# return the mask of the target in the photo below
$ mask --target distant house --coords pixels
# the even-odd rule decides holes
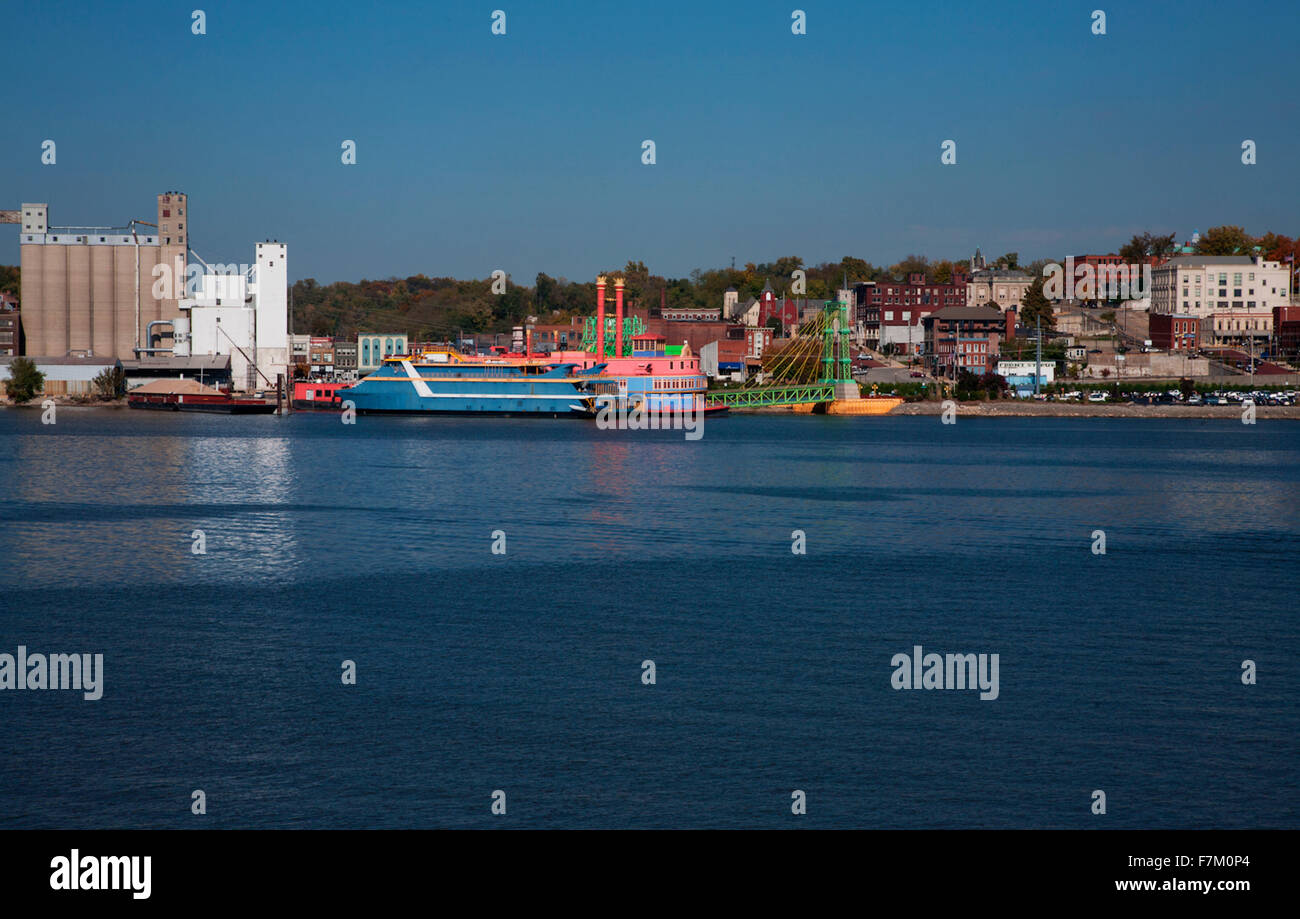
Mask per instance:
[[[727,317],[732,321],[747,326],[755,326],[760,325],[761,304],[757,298],[750,297],[744,304],[738,304],[732,314]]]

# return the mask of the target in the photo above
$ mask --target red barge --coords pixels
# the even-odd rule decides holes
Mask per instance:
[[[249,397],[237,397],[221,390],[211,388],[192,380],[158,380],[130,390],[127,395],[128,406],[133,409],[216,413],[227,414],[270,414],[276,411],[276,401]]]

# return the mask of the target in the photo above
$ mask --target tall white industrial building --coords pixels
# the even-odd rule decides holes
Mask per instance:
[[[229,356],[232,387],[237,390],[252,391],[274,388],[278,373],[289,379],[290,353],[287,325],[287,246],[277,242],[257,243],[255,262],[243,273],[210,270],[199,278],[198,296],[183,299],[177,304],[182,315],[173,320],[173,355],[180,357],[225,355]]]

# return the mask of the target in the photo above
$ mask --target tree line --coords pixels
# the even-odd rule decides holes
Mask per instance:
[[[425,275],[321,284],[310,278],[296,281],[291,288],[291,327],[293,332],[353,339],[359,331],[404,331],[416,340],[447,340],[460,333],[507,331],[533,315],[539,322],[560,323],[593,313],[596,295],[594,278],[576,281],[540,273],[527,285],[509,277],[503,293],[494,293],[492,278],[466,280]],[[798,255],[724,268],[697,269],[684,279],[653,274],[642,261],[629,261],[620,269],[610,268],[600,273],[626,279],[625,301],[631,308],[656,309],[662,299],[669,308],[718,308],[728,287],[736,288],[740,303],[759,296],[769,281],[776,295],[799,296],[812,300],[833,299],[842,284],[869,281],[905,280],[909,274],[923,274],[932,283],[950,283],[955,273],[967,271],[968,259],[932,259],[912,253],[893,265],[876,265],[854,256],[808,266]],[[1300,240],[1270,232],[1254,238],[1239,226],[1210,227],[1194,249],[1201,255],[1262,254],[1271,260],[1300,259]],[[1024,271],[1035,279],[1023,316],[1031,323],[1036,315],[1050,323],[1051,309],[1041,294],[1042,272],[1048,258],[1022,264],[1017,252],[1009,252],[989,262],[990,267]],[[1176,234],[1135,234],[1117,253],[1135,264],[1147,256],[1168,257],[1177,251]],[[17,266],[0,266],[0,290],[19,294],[20,274]],[[806,275],[804,292],[796,293],[792,276],[797,269]]]

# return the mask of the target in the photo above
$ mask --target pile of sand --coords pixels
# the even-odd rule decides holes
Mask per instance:
[[[195,380],[189,379],[165,379],[150,382],[129,390],[128,394],[145,394],[224,395],[218,390],[204,385]]]

